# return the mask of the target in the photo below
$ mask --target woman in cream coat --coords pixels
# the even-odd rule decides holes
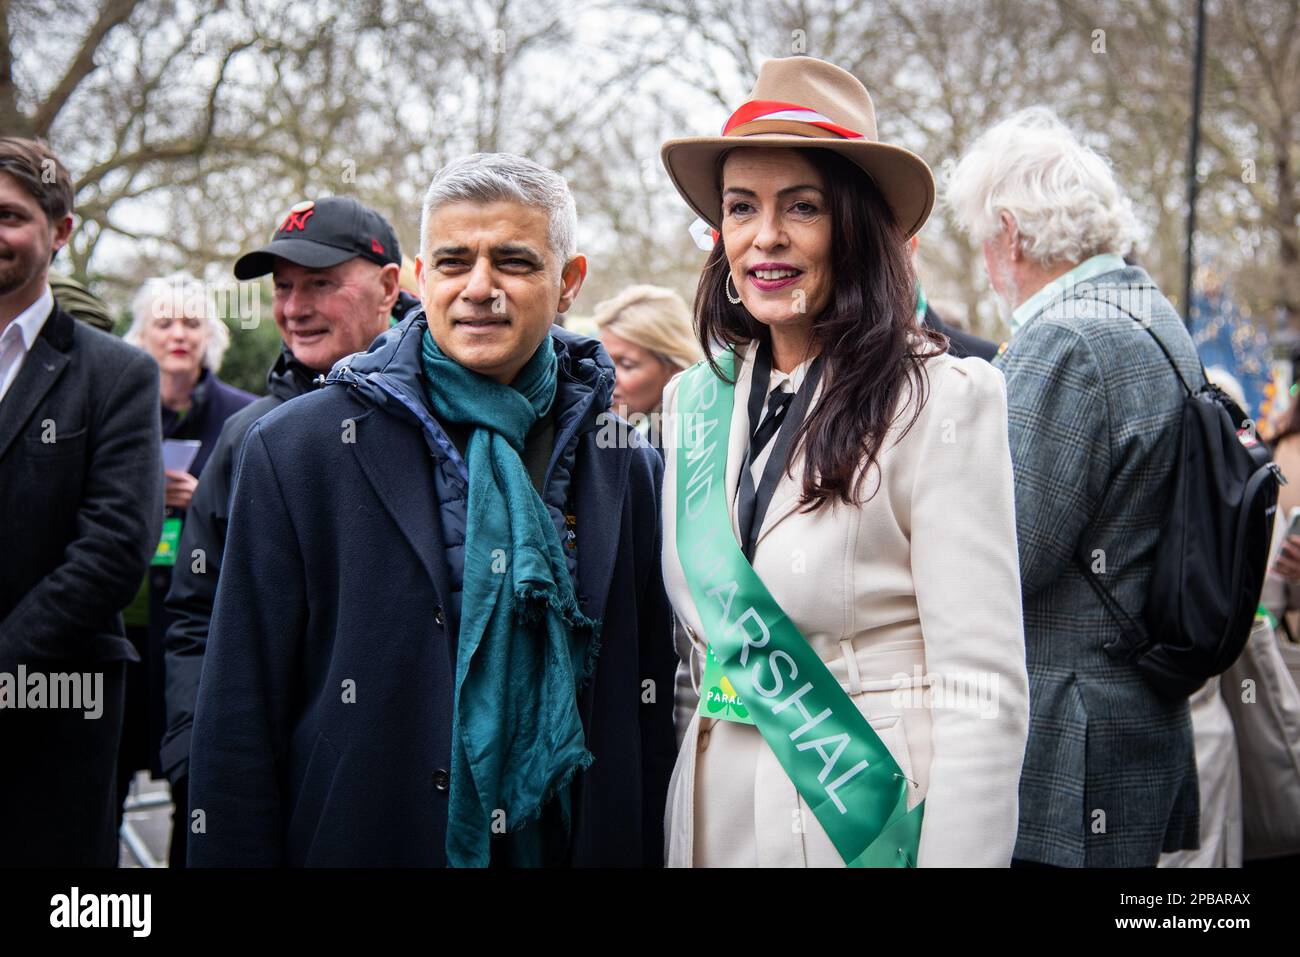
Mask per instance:
[[[758,476],[773,445],[753,436],[747,408],[752,387],[796,393],[822,356],[801,430],[763,516],[748,533],[754,571],[876,732],[909,781],[907,807],[924,802],[917,866],[1007,866],[1016,840],[1018,779],[1027,735],[1028,705],[1004,382],[984,360],[947,356],[940,335],[923,331],[914,319],[913,278],[903,242],[921,227],[933,203],[933,180],[923,161],[905,150],[877,142],[868,91],[850,74],[814,58],[794,57],[765,63],[754,92],[718,137],[669,141],[662,153],[682,197],[721,234],[700,282],[695,314],[705,348],[721,340],[737,352],[735,398],[727,449],[725,491],[734,535],[744,543],[737,502],[742,466],[755,443],[750,475]],[[666,819],[669,866],[840,866],[841,858],[755,726],[703,717],[696,711],[687,727],[670,788]],[[669,596],[693,647],[689,666],[697,690],[708,642],[677,551],[677,447],[669,442],[664,483],[664,574]],[[681,375],[664,390],[666,422],[677,414]],[[846,472],[835,468],[855,446],[865,450]],[[752,382],[759,362],[771,364],[767,384]]]

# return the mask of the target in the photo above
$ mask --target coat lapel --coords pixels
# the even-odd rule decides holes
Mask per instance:
[[[774,491],[773,500],[765,517],[754,546],[756,546],[779,524],[797,510],[802,490],[802,459],[796,460],[794,472],[795,478],[791,479],[789,474],[783,474]]]
[[[442,551],[442,536],[435,510],[433,463],[422,436],[415,428],[409,429],[412,438],[394,442],[376,437],[367,442],[365,435],[366,426],[376,431],[386,427],[388,416],[373,410],[357,418],[358,440],[352,446],[362,471],[373,486],[378,497],[418,557],[444,604],[449,591]]]
[[[623,532],[622,513],[632,454],[632,449],[599,449],[597,439],[598,431],[591,431],[582,436],[575,461],[573,498],[577,524],[577,575],[582,611],[590,617],[603,620],[611,581]]]
[[[4,456],[34,412],[62,375],[70,362],[66,349],[59,349],[58,345],[70,345],[72,330],[63,324],[74,322],[56,307],[24,360],[18,375],[0,405],[0,459]]]

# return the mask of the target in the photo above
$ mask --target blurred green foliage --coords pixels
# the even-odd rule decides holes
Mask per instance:
[[[244,328],[239,319],[225,318],[226,323],[230,331],[230,345],[225,355],[219,374],[221,379],[231,385],[257,395],[266,395],[266,378],[280,351],[281,339],[277,326],[271,318],[270,306],[268,302],[263,308],[261,321],[252,328]]]

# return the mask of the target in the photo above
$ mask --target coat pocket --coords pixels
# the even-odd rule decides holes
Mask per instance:
[[[870,690],[860,692],[850,698],[889,751],[904,776],[912,783],[917,781],[910,748],[905,731],[906,725],[895,691]],[[913,784],[909,784],[909,789],[913,789]]]
[[[85,452],[88,433],[88,429],[84,427],[78,430],[67,432],[58,431],[56,423],[51,420],[51,431],[47,434],[40,428],[24,437],[24,450],[29,457],[43,460],[81,455]]]
[[[877,715],[867,715],[870,725],[886,747],[899,767],[902,774],[908,781],[909,790],[915,786],[916,779],[902,714],[896,712]]]

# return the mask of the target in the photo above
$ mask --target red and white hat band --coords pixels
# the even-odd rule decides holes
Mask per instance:
[[[775,101],[751,101],[744,104],[733,113],[724,126],[722,136],[742,136],[770,132],[779,132],[818,137],[831,136],[848,139],[865,139],[863,134],[836,124],[824,115],[801,105]]]

